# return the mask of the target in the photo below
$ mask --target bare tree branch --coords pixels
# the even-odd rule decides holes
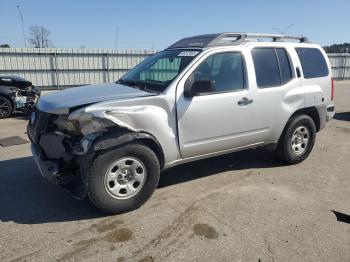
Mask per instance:
[[[45,48],[53,46],[50,38],[51,33],[48,29],[43,26],[42,26],[34,25],[36,26],[31,26],[29,29],[29,39],[28,39],[31,45],[36,48]]]

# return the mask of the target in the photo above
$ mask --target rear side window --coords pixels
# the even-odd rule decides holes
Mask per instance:
[[[322,77],[328,76],[329,72],[327,64],[323,55],[319,49],[315,48],[295,48],[301,63],[303,74],[305,79],[313,78]]]
[[[285,49],[283,48],[254,48],[252,51],[252,56],[254,64],[256,74],[257,82],[258,87],[262,88],[266,88],[270,87],[279,86],[289,81],[292,77],[291,64]]]
[[[281,80],[282,84],[287,83],[292,77],[291,65],[287,54],[285,49],[283,48],[276,48],[276,51],[279,63],[281,76]]]

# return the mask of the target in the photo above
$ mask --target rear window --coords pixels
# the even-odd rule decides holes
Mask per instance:
[[[295,48],[300,60],[304,77],[305,79],[323,77],[328,76],[329,72],[327,64],[323,55],[319,49],[315,48]]]

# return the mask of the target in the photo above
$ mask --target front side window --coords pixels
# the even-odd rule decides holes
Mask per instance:
[[[319,49],[315,48],[295,48],[301,63],[303,74],[305,79],[312,78],[323,77],[328,76],[329,72],[327,64],[323,55]]]
[[[235,52],[229,52],[227,53],[221,53],[212,55],[199,65],[194,71],[191,76],[194,81],[203,80],[210,80],[214,82],[215,93],[222,92],[226,92],[238,90],[245,88],[244,65],[243,58],[241,53]]]
[[[160,52],[156,54],[145,60],[138,65],[121,78],[118,82],[122,84],[137,87],[148,91],[163,92],[169,85],[182,71],[200,52],[199,50],[179,50],[168,50]]]
[[[254,48],[252,51],[252,55],[256,76],[257,84],[259,88],[265,88],[283,85],[292,79],[291,63],[287,54],[286,50],[283,48],[268,48],[264,47],[262,48]]]

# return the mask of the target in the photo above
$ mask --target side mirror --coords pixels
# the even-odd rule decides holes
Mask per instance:
[[[193,82],[191,81],[186,81],[184,89],[184,96],[186,97],[190,97],[197,96],[202,94],[214,92],[215,90],[214,80],[197,80]]]

